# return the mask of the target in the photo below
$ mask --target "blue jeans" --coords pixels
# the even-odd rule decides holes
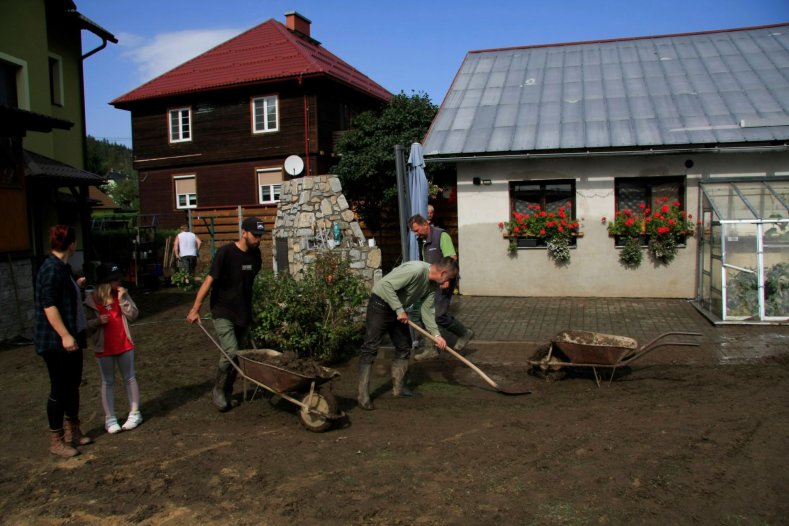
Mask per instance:
[[[230,320],[222,318],[214,318],[213,323],[221,346],[232,360],[237,363],[237,352],[247,345],[250,331],[250,326],[240,326],[236,325]],[[219,370],[226,371],[232,368],[225,355],[220,353],[219,365]]]
[[[361,347],[359,363],[373,363],[376,357],[384,335],[388,334],[395,348],[395,359],[409,359],[411,350],[411,337],[408,325],[398,321],[395,311],[377,295],[373,294],[368,303],[366,318],[366,327],[365,338]]]

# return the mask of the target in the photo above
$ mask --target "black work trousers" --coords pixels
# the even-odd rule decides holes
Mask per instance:
[[[63,429],[64,416],[70,420],[77,420],[79,415],[79,406],[80,402],[79,387],[82,379],[83,365],[83,349],[71,352],[63,350],[48,350],[40,354],[46,363],[50,380],[50,392],[47,402],[47,413],[50,430],[54,432]]]
[[[409,359],[411,350],[411,337],[408,325],[398,321],[395,311],[383,300],[373,293],[368,303],[366,317],[366,328],[364,341],[361,347],[359,361],[363,364],[369,364],[374,362],[384,336],[388,334],[395,348],[395,359]]]

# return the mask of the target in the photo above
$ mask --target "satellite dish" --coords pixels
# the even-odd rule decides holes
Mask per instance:
[[[295,176],[299,174],[303,171],[304,167],[304,163],[302,159],[297,155],[291,155],[287,157],[284,163],[284,168],[286,172],[290,175]]]

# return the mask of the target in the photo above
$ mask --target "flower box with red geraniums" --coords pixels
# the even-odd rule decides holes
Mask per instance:
[[[685,242],[686,237],[694,235],[695,225],[692,220],[692,216],[681,209],[681,204],[678,200],[670,204],[668,196],[655,200],[656,209],[651,209],[644,203],[639,204],[639,211],[624,209],[616,212],[614,220],[608,223],[607,229],[610,235],[615,237],[617,246],[629,246],[632,252],[635,246],[647,245],[649,253],[655,260],[666,264],[671,262],[677,254],[678,246]],[[640,264],[640,258],[634,258],[631,253],[623,263],[633,266]]]
[[[499,227],[503,232],[503,237],[509,239],[509,253],[515,253],[520,245],[519,239],[536,239],[535,245],[547,247],[550,255],[559,263],[566,263],[570,260],[569,246],[574,237],[581,237],[579,222],[571,218],[566,211],[572,206],[568,201],[565,206],[559,207],[557,212],[549,212],[541,209],[539,204],[529,204],[527,213],[513,212],[512,217],[509,221],[499,223]]]

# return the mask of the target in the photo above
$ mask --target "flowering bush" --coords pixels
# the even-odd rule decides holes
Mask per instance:
[[[613,221],[609,222],[607,228],[610,235],[627,238],[640,236],[643,232],[643,211],[639,214],[635,213],[629,209],[623,209],[616,212]]]
[[[654,210],[641,203],[637,212],[627,209],[617,211],[614,220],[608,223],[608,234],[622,238],[625,248],[620,254],[620,262],[626,266],[637,266],[641,263],[640,248],[636,255],[637,238],[642,235],[649,235],[648,251],[654,259],[665,264],[669,263],[675,258],[679,245],[688,236],[693,235],[695,226],[692,220],[692,216],[681,209],[681,203],[677,201],[671,202],[667,196],[656,200]]]
[[[518,237],[533,238],[543,242],[547,246],[549,254],[559,263],[567,263],[570,259],[569,245],[572,237],[577,236],[579,231],[579,222],[571,218],[567,212],[572,204],[568,202],[563,206],[559,207],[557,212],[548,212],[541,209],[540,205],[529,204],[527,213],[513,212],[512,217],[509,221],[499,223],[499,228],[505,231],[509,240],[509,250],[511,254],[517,251],[517,241]]]
[[[197,289],[201,284],[204,279],[204,275],[208,272],[204,272],[201,276],[195,276],[183,270],[175,271],[170,278],[171,284],[184,291],[192,291]]]
[[[695,226],[692,220],[692,216],[680,209],[681,204],[678,200],[669,205],[669,198],[665,197],[656,201],[657,209],[652,212],[651,216],[646,214],[644,220],[646,233],[650,236],[649,245],[649,250],[653,258],[666,264],[671,262],[676,255],[678,244],[684,241],[685,237],[693,235]]]

